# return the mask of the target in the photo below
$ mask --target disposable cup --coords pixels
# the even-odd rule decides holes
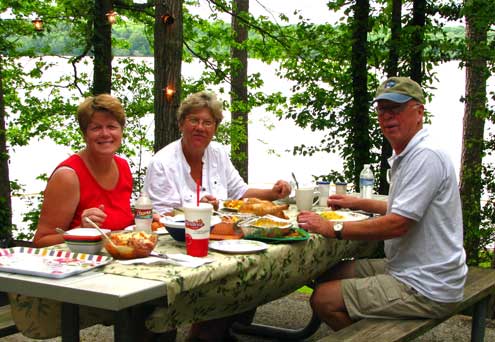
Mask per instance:
[[[313,205],[313,202],[315,191],[313,187],[310,187],[306,188],[300,188],[296,189],[296,205],[298,210],[300,211],[307,210],[311,210]]]
[[[343,182],[339,182],[337,183],[336,184],[336,194],[346,194],[347,192],[347,183]]]
[[[184,206],[183,207],[185,219],[185,230],[186,250],[188,255],[198,257],[205,257],[208,253],[208,245],[210,234],[210,225],[213,207],[210,203],[199,203],[199,206],[189,204]]]
[[[318,201],[319,206],[327,206],[327,200],[329,195],[330,185],[329,187],[329,182],[318,182],[317,185],[318,183],[319,202]]]

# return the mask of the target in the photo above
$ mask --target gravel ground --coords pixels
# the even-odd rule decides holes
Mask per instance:
[[[259,307],[254,321],[258,323],[288,328],[301,328],[309,321],[311,313],[308,303],[308,295],[298,293],[294,293],[288,296],[260,307]],[[470,317],[458,315],[453,317],[420,337],[414,340],[416,342],[470,342],[471,321]],[[83,330],[81,334],[81,341],[94,342],[92,341],[104,342],[113,340],[113,331],[112,327],[106,327],[98,325]],[[308,341],[315,341],[333,333],[326,325],[322,324],[319,329]],[[485,336],[485,341],[495,341],[495,320],[488,320]],[[0,342],[37,341],[23,337],[20,333],[6,337],[0,338]],[[273,340],[243,335],[236,335],[241,342],[269,341]],[[177,342],[184,342],[186,337],[189,326],[185,325],[179,329]],[[60,342],[60,338],[45,340],[51,342]]]

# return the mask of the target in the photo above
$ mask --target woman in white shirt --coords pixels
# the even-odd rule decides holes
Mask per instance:
[[[259,189],[249,188],[233,165],[227,153],[219,143],[212,141],[214,135],[223,118],[222,105],[212,93],[201,92],[190,95],[182,102],[177,115],[179,127],[182,137],[166,146],[156,153],[149,164],[144,186],[152,201],[154,209],[163,215],[172,212],[174,208],[180,207],[187,203],[195,203],[197,186],[200,186],[200,200],[218,206],[218,199],[235,199],[253,197],[268,200],[274,200],[283,198],[290,194],[291,188],[288,182],[281,180],[277,181],[271,189]]]

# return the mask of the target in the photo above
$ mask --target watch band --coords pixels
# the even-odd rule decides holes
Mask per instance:
[[[343,227],[343,223],[341,222],[335,222],[333,226],[333,228],[335,235],[336,239],[341,240],[343,239],[342,234]]]

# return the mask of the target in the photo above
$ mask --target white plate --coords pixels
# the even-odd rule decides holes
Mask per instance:
[[[331,221],[345,222],[354,221],[359,221],[369,219],[370,217],[366,215],[360,213],[349,211],[339,210],[335,210],[334,212],[344,217],[343,219],[328,220]],[[330,210],[325,210],[321,212],[332,211]]]
[[[164,235],[169,234],[165,227],[160,227],[160,228],[152,232],[155,233],[158,235]],[[135,225],[130,225],[123,230],[128,231],[134,231],[135,227]]]
[[[162,216],[160,219],[161,222],[167,226],[173,228],[185,228],[184,217],[184,215],[180,214],[182,215],[170,216]],[[210,224],[213,226],[221,222],[221,218],[217,216],[212,216]]]
[[[259,241],[249,240],[221,240],[219,241],[213,241],[209,243],[209,247],[214,250],[227,253],[252,253],[262,251],[267,249],[268,245],[264,243]]]

